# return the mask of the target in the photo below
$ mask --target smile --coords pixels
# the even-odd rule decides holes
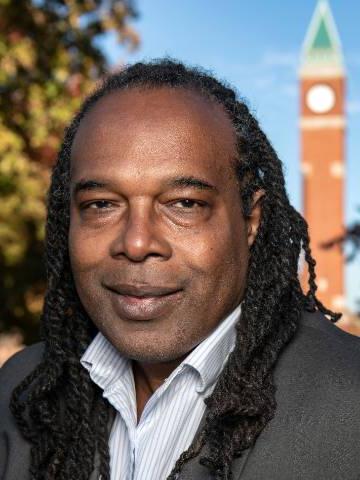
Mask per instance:
[[[115,287],[107,287],[111,295],[111,300],[112,306],[118,316],[123,319],[135,321],[143,321],[155,319],[159,317],[169,315],[173,309],[181,299],[183,292],[181,288],[176,290],[166,287],[140,287],[119,285]]]

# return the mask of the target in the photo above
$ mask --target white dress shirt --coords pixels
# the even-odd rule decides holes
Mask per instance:
[[[235,325],[241,314],[240,304],[208,337],[195,348],[154,393],[146,404],[138,424],[137,418],[136,393],[131,362],[119,353],[105,337],[99,332],[87,349],[81,359],[81,363],[89,372],[91,378],[103,391],[103,395],[117,411],[109,439],[111,480],[162,480],[167,478],[181,453],[189,447],[195,435],[205,410],[204,399],[211,394],[217,379],[235,345]]]

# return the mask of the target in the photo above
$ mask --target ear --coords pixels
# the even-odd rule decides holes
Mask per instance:
[[[247,232],[248,246],[251,247],[255,240],[258,230],[260,223],[262,208],[261,203],[262,205],[261,199],[266,194],[264,190],[260,189],[255,192],[253,196],[252,203],[251,212],[247,219]]]

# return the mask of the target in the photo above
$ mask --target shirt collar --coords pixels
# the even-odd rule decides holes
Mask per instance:
[[[80,361],[84,368],[89,371],[91,379],[100,387],[104,390],[106,390],[112,386],[114,382],[121,378],[129,367],[130,366],[130,362],[127,358],[120,354],[118,350],[99,332],[90,344],[81,358]]]
[[[213,385],[224,367],[229,355],[235,347],[236,339],[236,331],[235,326],[240,317],[241,311],[241,303],[219,324],[215,330],[188,355],[182,363],[194,368],[199,373],[201,382],[196,391],[203,392]]]
[[[192,351],[183,361],[170,376],[169,380],[174,378],[188,367],[193,368],[199,375],[200,381],[197,388],[198,393],[208,390],[214,384],[225,365],[229,355],[235,346],[236,340],[236,331],[235,326],[240,317],[241,311],[241,303],[217,326],[215,330]],[[104,390],[109,388],[122,377],[129,368],[131,363],[130,360],[125,357],[99,332],[90,344],[81,358],[80,361],[84,368],[88,370],[91,378],[96,384]]]

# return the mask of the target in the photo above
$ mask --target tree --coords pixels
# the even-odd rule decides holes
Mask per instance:
[[[131,49],[136,47],[140,39],[129,23],[138,16],[130,0],[0,0],[0,195],[1,199],[0,218],[0,331],[9,331],[15,327],[22,332],[26,343],[34,341],[37,337],[37,328],[45,286],[45,273],[42,259],[43,255],[44,226],[46,213],[45,196],[49,181],[49,168],[53,163],[62,138],[64,128],[80,105],[82,98],[92,90],[96,81],[103,75],[107,67],[106,57],[97,45],[100,38],[111,31],[117,33],[119,42]]]
[[[337,246],[341,248],[348,244],[353,250],[346,256],[346,261],[349,262],[354,260],[356,256],[360,253],[360,223],[355,223],[355,224],[347,228],[344,234],[340,236],[334,238],[327,242],[323,243],[322,248],[327,249],[332,248]]]
[[[352,262],[360,252],[360,223],[356,223],[351,226],[347,227],[343,235],[334,238],[322,244],[322,248],[327,249],[335,248],[339,248],[343,249],[348,246],[351,250],[346,256],[346,262]],[[360,310],[359,310],[357,314],[360,318]],[[358,302],[359,308],[360,308],[360,298]]]

